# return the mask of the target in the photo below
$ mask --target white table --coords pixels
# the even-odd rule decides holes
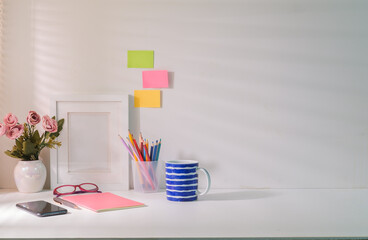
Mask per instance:
[[[34,216],[15,207],[15,203],[36,200],[44,200],[52,202],[52,191],[44,191],[40,193],[28,194],[19,193],[14,190],[2,190],[0,192],[0,238],[172,238],[176,237],[189,238],[230,238],[241,237],[245,238],[290,237],[368,237],[368,190],[231,190],[212,190],[198,201],[184,203],[170,202],[166,200],[164,192],[147,194],[137,193],[133,191],[119,192],[112,192],[124,197],[145,203],[147,207],[97,213],[85,209],[77,210],[68,208],[70,214],[43,218]]]

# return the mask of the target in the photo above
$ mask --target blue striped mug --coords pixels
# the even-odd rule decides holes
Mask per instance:
[[[180,201],[178,202],[187,201],[193,201],[197,200],[198,196],[206,194],[210,190],[211,181],[210,176],[207,170],[199,167],[198,161],[190,160],[176,160],[174,161],[166,161],[165,165],[166,173],[166,195],[168,200],[173,201]],[[207,180],[207,185],[206,189],[202,193],[198,189],[198,173],[199,169],[205,173]]]

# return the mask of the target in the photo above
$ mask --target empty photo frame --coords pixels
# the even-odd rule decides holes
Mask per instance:
[[[50,163],[51,187],[54,188],[61,185],[68,184],[78,184],[88,182],[97,184],[103,190],[129,190],[129,165],[127,152],[123,148],[118,135],[127,136],[128,122],[128,96],[94,95],[69,95],[67,96],[58,96],[52,99],[52,106],[51,113],[56,116],[57,120],[64,118],[65,120],[63,130],[57,140],[61,141],[62,146],[55,150],[51,150]]]

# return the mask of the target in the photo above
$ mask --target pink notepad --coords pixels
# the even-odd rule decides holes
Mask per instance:
[[[98,193],[79,195],[73,195],[61,197],[64,199],[73,203],[77,205],[91,210],[96,212],[100,212],[114,210],[129,208],[135,207],[146,206],[142,203],[127,199],[119,196],[108,192]]]

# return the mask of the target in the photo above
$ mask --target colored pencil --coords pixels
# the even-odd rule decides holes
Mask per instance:
[[[141,132],[140,132],[139,136],[136,140],[130,130],[128,130],[129,135],[126,139],[126,141],[119,135],[120,138],[123,143],[129,154],[135,161],[141,184],[144,184],[144,188],[145,187],[151,186],[153,190],[155,187],[153,181],[156,177],[155,172],[151,164],[146,165],[143,161],[158,161],[160,153],[161,147],[161,140],[152,141],[151,147],[148,139],[144,139]],[[144,181],[142,177],[146,179],[148,181]]]
[[[143,144],[142,146],[142,156],[144,161],[147,161],[147,157],[146,152]]]
[[[160,150],[161,146],[161,138],[158,146],[157,155],[157,156],[155,160],[158,161],[159,157]]]
[[[139,138],[140,143],[143,143],[143,140],[142,133],[140,133]]]
[[[135,149],[132,147],[134,145],[133,140],[133,136],[130,132],[130,130],[128,130],[129,137],[128,142],[130,142],[132,146],[131,147],[133,148],[131,149]],[[136,154],[135,157],[134,157],[137,162],[138,160],[138,158]]]
[[[140,132],[139,139],[139,145],[138,145],[140,148],[140,150],[143,154],[143,147],[142,149],[143,141],[142,135]]]
[[[136,159],[133,154],[131,150],[130,150],[128,146],[125,142],[123,138],[119,135],[120,138],[126,148],[127,148],[128,152],[132,158],[132,159]],[[139,178],[140,183],[142,184],[144,183],[143,181],[143,177],[142,179],[141,173],[139,169],[139,168],[138,164],[137,167]],[[137,161],[134,162],[137,164]],[[129,144],[129,141],[127,138],[128,142]]]
[[[145,163],[140,162],[142,161],[138,161],[136,162],[140,165],[140,169],[143,169],[142,173],[148,181],[152,188],[153,190],[154,186],[154,185],[150,176],[149,172],[144,164]]]
[[[150,155],[152,162],[153,160],[153,144],[154,146],[153,141],[151,147],[150,151]]]
[[[143,171],[138,170],[141,172],[142,172],[143,176],[147,179],[152,187],[153,189],[154,187],[153,183],[149,175],[148,171],[145,166],[146,165],[142,165],[141,161],[136,161],[136,164],[139,164],[140,168],[138,166],[138,169],[143,169]],[[131,144],[132,143],[128,142],[130,146],[133,150],[133,151],[138,157],[138,154],[136,150]],[[135,142],[135,139],[133,139],[133,142]]]
[[[148,149],[146,144],[144,147],[146,154],[146,158],[147,156],[146,161],[152,161],[148,153]]]
[[[143,142],[141,142],[140,145],[140,150],[144,161],[147,161],[145,160],[146,158],[145,153],[143,147]]]
[[[136,141],[133,137],[134,146],[136,147],[139,157],[140,160],[143,161],[144,161],[138,146]]]
[[[157,150],[157,140],[155,145],[154,146],[153,155],[152,158],[154,162],[156,160]]]
[[[118,135],[126,148],[127,148],[128,152],[133,159],[134,159],[134,155],[133,154],[126,143],[125,142],[123,138],[119,135]]]
[[[133,145],[133,136],[130,132],[130,130],[128,130],[129,138],[130,141]]]
[[[134,157],[137,162],[138,160],[138,154],[135,149],[127,137],[127,142],[131,150],[134,154]]]

